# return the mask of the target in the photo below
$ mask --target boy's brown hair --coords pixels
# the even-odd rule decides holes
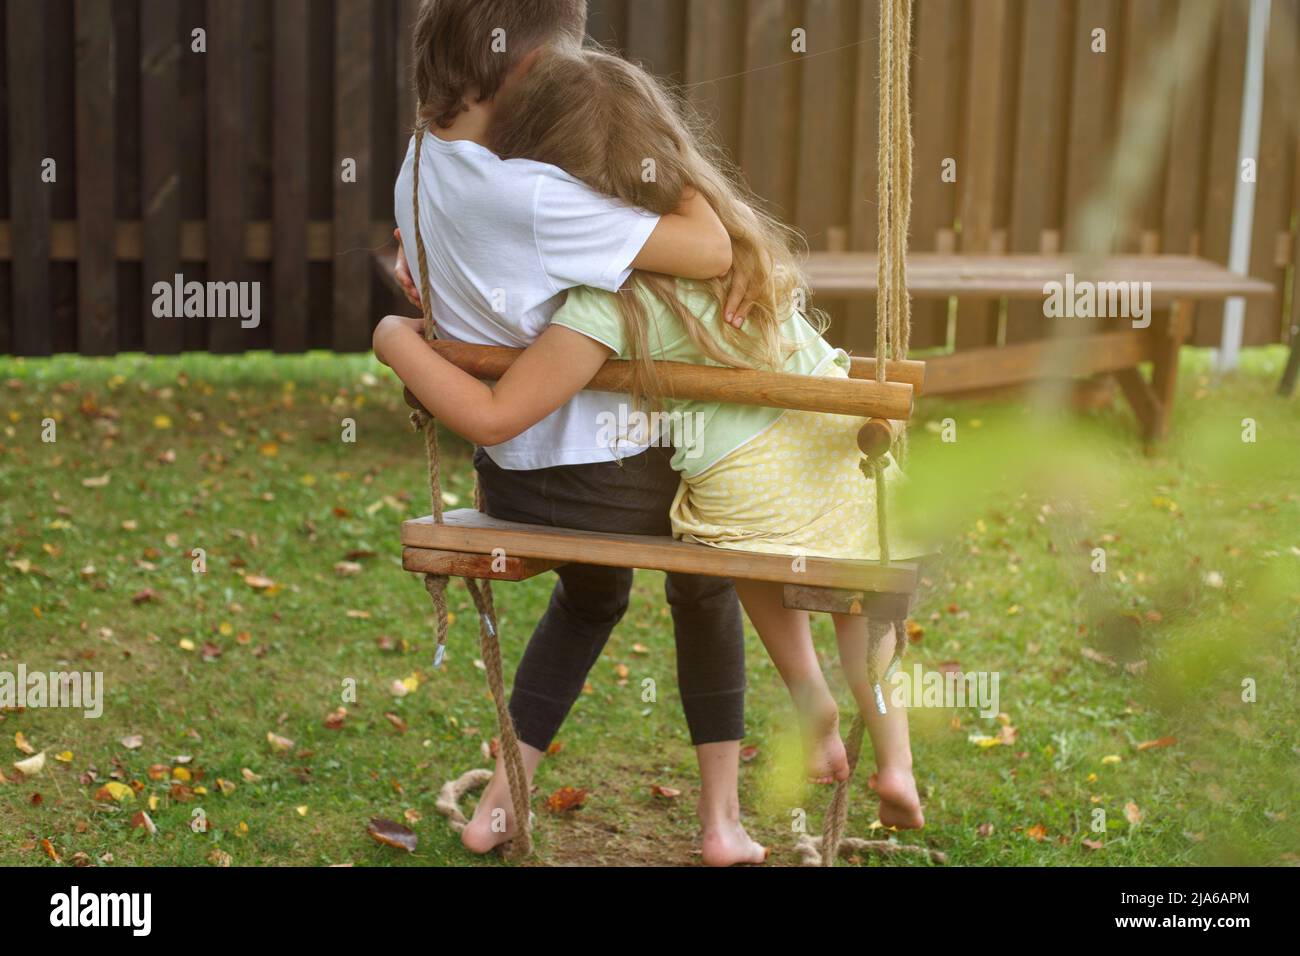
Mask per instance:
[[[479,102],[492,99],[499,91],[507,74],[528,54],[544,45],[582,44],[587,20],[587,0],[425,0],[417,17],[414,34],[414,69],[420,124],[447,128],[465,108],[464,99],[474,94]]]

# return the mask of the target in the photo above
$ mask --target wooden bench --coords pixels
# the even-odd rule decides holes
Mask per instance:
[[[1271,297],[1275,290],[1269,282],[1231,272],[1221,264],[1190,255],[1123,255],[1089,259],[1079,256],[1038,254],[1008,255],[909,253],[908,282],[913,298],[938,298],[1043,300],[1045,284],[1064,281],[1067,274],[1094,282],[1150,282],[1153,312],[1151,326],[1053,337],[1014,345],[966,350],[947,355],[927,357],[926,393],[933,395],[958,393],[1020,384],[1048,377],[1087,377],[1106,373],[1114,377],[1137,416],[1145,441],[1158,442],[1166,436],[1175,391],[1179,350],[1190,334],[1192,312],[1197,301]],[[807,264],[810,286],[820,296],[837,299],[874,299],[877,290],[875,253],[812,253]],[[1137,370],[1144,361],[1152,364],[1150,380]],[[1054,326],[1075,321],[1086,325],[1090,320],[1052,319]]]

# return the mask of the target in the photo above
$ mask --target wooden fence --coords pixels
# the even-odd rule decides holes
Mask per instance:
[[[0,353],[277,349],[366,349],[374,319],[396,306],[372,254],[391,242],[392,182],[410,132],[409,31],[416,0],[0,0]],[[1169,126],[1143,154],[1154,170],[1112,229],[1115,250],[1192,252],[1227,261],[1246,45],[1246,0],[917,0],[912,88],[915,142],[913,249],[983,252],[1068,250],[1087,197],[1102,185],[1113,146],[1161,45],[1204,15],[1215,20],[1206,56],[1178,63],[1175,93],[1161,106]],[[707,116],[759,195],[807,234],[812,249],[873,249],[875,240],[877,0],[591,0],[591,35],[682,84],[686,97]],[[1299,319],[1296,296],[1286,293],[1297,261],[1300,0],[1273,0],[1250,272],[1279,285],[1276,298],[1248,306],[1246,344],[1279,341]],[[913,345],[968,348],[1036,338],[1044,323],[1034,303],[917,302]],[[264,289],[261,326],[155,317],[151,287],[179,272],[188,280],[257,281]],[[818,302],[832,312],[838,340],[869,352],[870,306]],[[1220,312],[1207,307],[1197,322],[1196,341],[1217,342]],[[340,176],[344,160],[355,160],[356,182]],[[946,159],[955,160],[955,183],[940,176]],[[1105,52],[1094,52],[1098,30],[1105,30]]]

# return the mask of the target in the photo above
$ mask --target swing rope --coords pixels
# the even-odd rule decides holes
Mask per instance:
[[[499,736],[518,834],[504,850],[507,856],[520,859],[531,854],[532,844],[528,786],[516,729],[508,709],[499,641],[499,631],[490,582],[466,578],[465,583],[477,610],[480,635],[480,650],[499,725]],[[415,131],[412,202],[425,339],[431,342],[436,338],[437,328],[428,310],[431,300],[426,252],[421,233],[419,211],[419,179],[424,131],[422,126]],[[410,419],[414,428],[424,432],[433,521],[443,522],[440,454],[436,424],[427,412],[422,409],[411,412]],[[449,580],[446,575],[425,574],[425,585],[435,609],[437,641],[434,667],[440,666],[444,655],[449,622],[446,592]],[[476,507],[482,508],[481,489],[475,484]]]
[[[878,282],[876,328],[876,380],[886,382],[887,359],[905,360],[910,338],[910,307],[905,260],[911,209],[912,143],[910,116],[910,67],[912,0],[881,0],[879,28],[878,223]],[[866,723],[860,710],[851,724],[846,741],[849,775],[837,783],[824,820],[820,849],[820,866],[833,866],[838,858],[847,822],[849,787],[860,757]],[[888,675],[901,660],[907,641],[905,620],[883,621],[868,619],[868,674],[879,714],[886,713],[877,658],[882,645],[892,631],[895,640],[893,656],[884,674]],[[886,455],[882,453],[862,462],[863,473],[874,482],[878,545],[881,564],[890,563],[887,517]],[[897,461],[906,454],[906,431],[902,433],[890,449]]]

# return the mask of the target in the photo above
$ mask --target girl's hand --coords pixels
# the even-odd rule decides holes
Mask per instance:
[[[726,303],[724,307],[724,321],[736,328],[741,328],[749,312],[755,303],[754,299],[748,295],[751,277],[739,268],[733,269],[731,285]],[[769,260],[769,270],[771,265]]]

